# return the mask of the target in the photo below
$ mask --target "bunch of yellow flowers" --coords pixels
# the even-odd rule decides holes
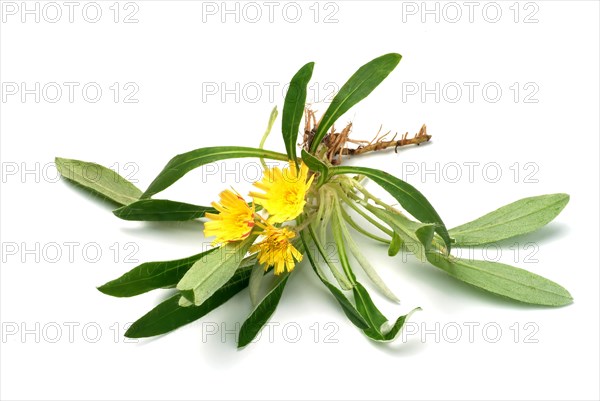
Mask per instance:
[[[262,181],[254,183],[255,187],[263,192],[250,192],[249,196],[253,199],[251,205],[238,193],[234,190],[225,190],[220,193],[220,202],[212,202],[211,206],[220,213],[206,213],[205,217],[209,219],[205,224],[204,235],[208,237],[216,237],[212,245],[241,241],[249,237],[252,232],[261,236],[262,240],[251,247],[250,252],[258,252],[258,260],[266,270],[273,266],[275,275],[292,271],[295,265],[295,261],[300,262],[303,255],[294,247],[290,240],[296,236],[296,232],[281,224],[294,220],[301,214],[306,203],[306,195],[312,183],[314,175],[308,178],[309,168],[302,163],[298,168],[295,162],[290,161],[289,165],[282,169],[275,167],[264,170]],[[255,204],[261,205],[268,215],[266,218],[256,211]]]

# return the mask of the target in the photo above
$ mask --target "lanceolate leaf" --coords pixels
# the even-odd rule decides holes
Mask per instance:
[[[183,154],[178,155],[171,159],[140,198],[148,198],[167,188],[181,178],[188,172],[196,168],[209,163],[221,160],[235,158],[257,157],[268,158],[277,160],[288,161],[287,155],[281,153],[249,147],[226,146],[222,147],[210,147],[197,149]]]
[[[183,259],[168,261],[150,262],[144,263],[134,268],[120,277],[105,284],[97,288],[105,294],[117,297],[129,297],[138,295],[153,290],[161,288],[169,288],[174,287],[191,267],[196,262],[210,253],[215,251],[217,247],[209,250]],[[241,264],[240,270],[254,265],[256,259],[254,255],[244,259]]]
[[[305,65],[295,74],[290,83],[285,99],[282,116],[282,132],[289,160],[296,161],[296,149],[299,126],[303,115],[306,101],[307,91],[307,87],[312,75],[314,63],[310,62]]]
[[[142,199],[120,208],[113,211],[114,215],[122,219],[132,221],[184,221],[196,219],[204,216],[206,212],[216,213],[215,209],[211,207],[201,206],[185,203],[168,200],[156,199]]]
[[[125,336],[131,338],[141,338],[154,336],[166,333],[196,320],[207,314],[230,299],[247,286],[252,265],[248,265],[239,269],[231,279],[211,296],[201,306],[195,306],[183,307],[179,305],[180,295],[176,295],[168,299],[160,304],[138,320],[126,331]]]
[[[217,247],[190,257],[171,261],[149,262],[140,265],[118,278],[98,287],[98,290],[105,294],[117,297],[129,297],[141,294],[159,288],[167,288],[175,286],[181,279],[194,263],[216,250]]]
[[[200,305],[231,278],[240,265],[245,254],[256,237],[255,235],[250,235],[245,241],[229,243],[222,246],[215,251],[198,260],[194,264],[177,284],[177,288],[188,301],[192,302],[196,305]]]
[[[290,274],[280,277],[276,286],[267,294],[242,325],[239,333],[238,344],[238,348],[244,347],[253,340],[267,322],[274,312],[280,300]]]
[[[457,246],[474,246],[487,244],[532,232],[549,223],[562,211],[569,201],[569,194],[558,193],[525,198],[504,206],[475,220],[450,230],[451,237],[455,239]]]
[[[451,246],[451,241],[447,230],[441,218],[430,203],[416,188],[404,181],[392,175],[380,170],[364,167],[342,166],[330,168],[330,175],[341,174],[357,174],[366,176],[374,181],[393,196],[407,212],[423,223],[432,223],[436,225],[435,230],[442,238],[449,253]]]
[[[310,150],[313,154],[320,143],[336,120],[349,110],[353,106],[369,95],[389,74],[397,66],[402,56],[393,52],[379,57],[369,62],[358,69],[342,87],[335,97],[322,118],[311,144]]]
[[[57,169],[63,177],[80,185],[120,205],[126,205],[138,200],[143,193],[135,185],[112,170],[98,164],[72,159],[67,159],[56,157],[55,161]]]
[[[519,268],[500,263],[486,261],[462,259],[435,253],[428,253],[429,262],[456,278],[467,283],[493,293],[526,303],[551,306],[562,306],[572,303],[572,298],[569,292],[561,286],[541,276]]]
[[[382,327],[388,320],[378,309],[374,304],[367,290],[358,282],[354,288],[353,287],[355,301],[358,310],[368,323],[370,328],[363,331],[372,338],[378,336],[382,336]]]

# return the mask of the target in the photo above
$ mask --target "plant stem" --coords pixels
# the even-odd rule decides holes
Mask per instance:
[[[353,220],[351,216],[342,208],[341,210],[342,214],[342,216],[347,223],[358,232],[370,238],[383,243],[388,244],[390,243],[390,240],[385,239],[369,232],[359,226],[357,222]]]
[[[352,184],[354,187],[366,197],[370,199],[375,203],[380,206],[394,213],[397,213],[402,215],[404,214],[390,205],[384,202],[372,194],[363,186],[354,179],[350,179],[353,181]],[[361,198],[355,197],[359,200]]]
[[[340,262],[345,273],[347,278],[354,287],[357,283],[356,278],[350,266],[347,253],[343,234],[341,225],[343,224],[342,219],[339,212],[335,212],[337,213],[333,213],[332,224],[332,229],[335,243],[336,243],[338,254],[340,258]],[[338,202],[334,202],[333,208],[337,210],[340,207]]]
[[[386,234],[391,237],[393,232],[388,228],[383,225],[370,216],[356,205],[356,202],[352,201],[342,189],[339,194],[342,199],[348,205],[366,220]]]

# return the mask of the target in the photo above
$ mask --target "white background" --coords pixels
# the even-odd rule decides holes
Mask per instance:
[[[51,23],[56,11],[39,2],[40,22],[31,14],[21,21],[22,4],[2,2],[0,78],[2,82],[1,127],[2,190],[1,195],[1,398],[6,399],[288,399],[311,398],[368,399],[599,399],[598,121],[599,4],[592,1],[558,1],[477,3],[470,20],[468,5],[427,2],[439,14],[423,14],[423,3],[341,1],[317,5],[316,23],[313,2],[300,2],[301,19],[293,24],[294,10],[279,2],[270,23],[266,4],[258,3],[263,18],[252,24],[255,10],[239,6],[239,23],[232,14],[221,23],[222,3],[141,1],[130,4],[99,1],[102,14],[98,23],[86,22],[79,2],[69,23],[68,8],[60,1],[61,21]],[[539,273],[565,286],[574,295],[574,305],[556,309],[525,306],[491,296],[458,282],[430,266],[388,258],[384,248],[361,239],[361,245],[403,303],[395,306],[372,292],[381,309],[391,318],[420,306],[424,309],[413,316],[413,333],[388,346],[373,344],[352,326],[306,264],[299,265],[272,320],[272,332],[242,351],[236,350],[234,335],[225,333],[246,317],[251,308],[246,291],[203,319],[205,329],[218,329],[216,335],[203,335],[200,321],[160,338],[131,344],[121,336],[125,327],[167,296],[157,291],[130,299],[110,298],[94,288],[136,266],[127,256],[140,261],[175,259],[197,253],[205,243],[200,222],[151,224],[122,221],[112,216],[110,207],[55,178],[54,156],[93,161],[118,169],[144,189],[173,155],[199,147],[218,145],[257,145],[273,105],[283,106],[282,87],[302,64],[316,61],[311,96],[322,100],[331,90],[330,82],[340,85],[363,63],[389,51],[403,54],[401,64],[375,92],[339,122],[354,121],[354,138],[370,139],[379,129],[415,133],[424,122],[434,139],[427,146],[354,159],[350,163],[382,168],[413,183],[429,198],[450,228],[522,197],[555,192],[569,192],[572,201],[557,219],[538,233],[504,242],[500,260]],[[206,205],[227,185],[246,192],[256,171],[234,162],[218,166],[215,176],[198,169],[160,195]],[[13,83],[33,89],[36,83],[62,85],[62,97],[54,104],[55,92],[9,96]],[[103,89],[96,104],[85,99],[80,89],[91,82]],[[440,84],[439,99],[407,91],[424,82],[429,90]],[[205,92],[212,83],[240,90],[223,98]],[[282,151],[278,121],[266,147]],[[124,103],[124,96],[137,86],[136,103]],[[481,88],[489,84],[503,90],[498,100],[492,88],[484,95]],[[64,82],[77,82],[72,103]],[[134,11],[138,23],[123,23],[124,17]],[[121,89],[116,104],[111,86],[117,81]],[[94,5],[86,7],[88,19],[94,19]],[[66,243],[77,242],[71,258]],[[463,91],[459,101],[453,91],[458,85]],[[475,85],[472,100],[465,82]],[[312,106],[324,112],[326,100]],[[467,163],[478,163],[470,177]],[[217,15],[202,12],[218,6]],[[235,171],[223,178],[224,166]],[[102,252],[95,264],[94,249]]]

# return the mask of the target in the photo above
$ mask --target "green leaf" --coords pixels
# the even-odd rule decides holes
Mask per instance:
[[[302,153],[302,159],[304,163],[311,170],[320,174],[317,181],[317,186],[320,186],[326,182],[328,178],[329,174],[329,167],[323,162],[317,158],[313,155],[307,152],[303,148]]]
[[[398,237],[399,243],[393,244],[394,240],[393,236],[388,254],[392,255],[398,253],[398,251],[393,252],[392,247],[400,249],[403,246],[405,250],[414,254],[420,261],[426,261],[426,253],[431,247],[435,229],[435,225],[419,223],[411,220],[402,215],[369,205],[367,205],[368,210],[370,211],[383,221],[387,222],[394,231],[394,235]]]
[[[240,265],[250,246],[256,238],[256,235],[251,235],[247,239],[237,242],[228,243],[218,248],[218,251],[212,252],[194,263],[194,264],[177,284],[177,289],[181,291],[184,297],[196,305],[200,305],[205,301],[231,278]]]
[[[55,160],[56,166],[59,172],[63,177],[80,185],[91,191],[109,199],[120,205],[125,205],[137,201],[143,193],[139,189],[129,181],[110,169],[95,163],[71,159],[67,159],[56,157]]]
[[[156,199],[143,199],[117,209],[113,211],[114,215],[124,220],[135,221],[186,221],[196,219],[204,216],[206,212],[215,213],[215,209],[211,207],[201,206],[185,203],[168,200]]]
[[[326,277],[319,270],[317,263],[308,246],[308,241],[305,232],[301,230],[301,238],[303,242],[306,254],[313,269],[321,281],[329,290],[331,292],[342,308],[345,314],[354,325],[361,329],[366,329],[369,327],[367,323],[341,290],[328,281]]]
[[[297,140],[300,122],[304,112],[307,94],[307,87],[312,75],[314,63],[310,62],[305,65],[295,74],[290,83],[285,99],[282,116],[282,133],[287,153],[289,160],[297,161],[296,152]]]
[[[449,231],[450,235],[454,238],[457,246],[472,246],[483,245],[525,234],[532,232],[549,223],[562,211],[569,201],[569,194],[558,193],[525,198],[504,206],[473,221],[454,228]]]
[[[210,253],[215,251],[218,248],[214,248],[207,251],[185,258],[169,261],[147,262],[137,266],[120,277],[105,284],[99,287],[98,290],[107,295],[118,297],[132,297],[153,290],[161,288],[171,288],[175,286],[192,266],[196,262]],[[241,269],[253,266],[256,260],[256,255],[245,258],[242,262],[240,268]]]
[[[323,116],[318,126],[317,131],[311,143],[310,149],[313,154],[335,121],[345,113],[353,106],[365,98],[391,73],[401,60],[401,55],[395,53],[391,53],[376,58],[359,68],[342,87],[333,100]]]
[[[287,155],[276,152],[247,147],[227,146],[223,147],[209,147],[197,149],[183,154],[178,155],[171,159],[160,173],[154,180],[140,198],[148,198],[167,188],[181,178],[188,172],[196,168],[209,163],[221,160],[233,158],[244,158],[248,157],[267,158],[277,160],[288,161]]]
[[[353,288],[354,296],[358,311],[364,317],[370,327],[364,330],[367,335],[372,338],[378,336],[382,336],[382,327],[388,320],[378,309],[374,304],[368,292],[360,283],[356,283],[355,287]]]
[[[279,280],[273,289],[265,296],[261,302],[253,311],[243,324],[240,329],[238,341],[238,348],[241,348],[249,344],[256,336],[267,322],[274,312],[281,298],[284,289],[289,277],[289,273],[284,276],[278,276]]]
[[[485,261],[461,259],[436,253],[428,253],[428,261],[435,266],[445,271],[452,276],[462,281],[490,292],[519,301],[532,304],[552,306],[562,306],[572,303],[572,298],[569,292],[558,284],[538,275],[516,267],[500,263]]]
[[[207,251],[182,259],[170,261],[148,262],[142,264],[134,268],[120,277],[104,284],[97,289],[105,294],[117,297],[128,297],[135,296],[156,289],[173,287],[197,261],[205,257],[216,250],[218,248],[214,248]]]
[[[131,338],[141,338],[154,336],[166,333],[201,318],[227,301],[247,286],[252,265],[248,265],[239,269],[231,279],[211,296],[201,306],[193,306],[185,307],[179,306],[179,301],[180,295],[176,295],[164,301],[134,323],[126,332],[125,336]]]
[[[392,327],[386,327],[388,320],[378,309],[375,305],[366,289],[358,282],[357,285],[353,288],[357,309],[369,324],[369,328],[362,330],[368,337],[376,341],[383,342],[390,342],[397,338],[406,321],[415,311],[420,310],[420,308],[416,308],[407,314],[397,318]]]
[[[357,174],[366,176],[374,181],[393,196],[407,212],[423,223],[432,223],[436,225],[435,230],[443,239],[448,252],[451,250],[451,241],[447,230],[441,218],[427,199],[416,188],[404,181],[392,175],[380,170],[364,167],[342,166],[338,166],[330,169],[330,175],[343,174]]]

